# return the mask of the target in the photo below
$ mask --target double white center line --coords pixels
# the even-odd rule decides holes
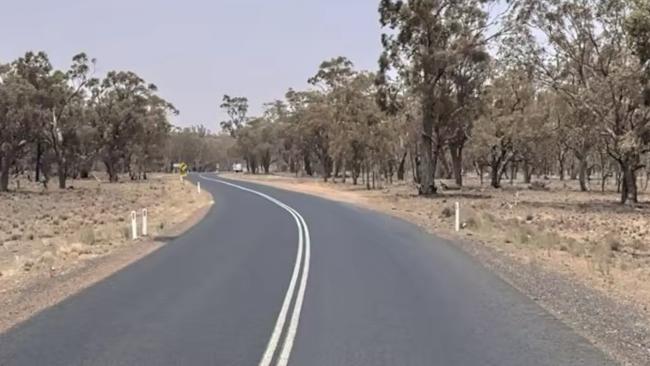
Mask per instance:
[[[296,210],[282,202],[266,194],[241,186],[217,179],[211,178],[201,175],[202,179],[227,185],[259,196],[273,203],[287,211],[295,220],[299,232],[297,254],[290,282],[272,334],[259,366],[271,366],[275,356],[277,366],[287,366],[297,331],[309,272],[310,258],[310,238],[309,229],[303,217]],[[277,357],[278,346],[284,333],[284,341]],[[287,316],[291,310],[291,316],[287,327]],[[296,292],[296,283],[300,282]]]

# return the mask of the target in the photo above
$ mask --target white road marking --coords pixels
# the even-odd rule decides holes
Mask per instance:
[[[309,272],[310,260],[310,235],[308,226],[301,215],[296,212],[305,230],[306,244],[305,263],[303,271],[303,274],[298,292],[294,309],[285,340],[280,356],[277,363],[278,366],[285,366],[288,364],[290,356],[296,335],[299,323],[301,311],[304,299],[305,291]]]
[[[285,325],[287,316],[292,299],[294,296],[296,284],[300,270],[303,254],[303,246],[305,254],[305,262],[301,277],[299,286],[289,324],[282,348],[276,366],[286,366],[289,360],[297,331],[308,277],[310,258],[310,238],[309,229],[303,217],[295,209],[272,197],[263,193],[241,186],[224,181],[200,175],[200,178],[206,180],[223,184],[248,192],[255,194],[272,202],[290,213],[296,222],[299,234],[298,249],[291,279],[277,320],[272,334],[264,354],[258,366],[269,366],[275,353]]]

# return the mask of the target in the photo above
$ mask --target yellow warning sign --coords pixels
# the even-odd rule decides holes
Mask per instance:
[[[187,176],[188,171],[188,167],[186,163],[181,163],[179,166],[179,171],[181,176],[183,177]]]

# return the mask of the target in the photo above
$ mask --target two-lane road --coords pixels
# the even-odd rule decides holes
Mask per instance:
[[[614,363],[579,336],[451,244],[427,234],[407,222],[340,203],[248,183],[226,182],[213,175],[201,178],[203,188],[214,194],[216,205],[202,222],[163,248],[92,287],[43,312],[0,337],[0,365],[285,365],[338,366],[427,365],[610,365]]]

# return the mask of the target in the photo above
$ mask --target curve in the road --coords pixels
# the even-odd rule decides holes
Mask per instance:
[[[291,278],[283,303],[267,347],[261,360],[258,366],[269,366],[272,362],[275,354],[285,326],[287,315],[293,302],[294,306],[287,330],[284,338],[284,342],[276,364],[278,366],[285,366],[288,364],[299,324],[301,310],[303,305],[306,286],[309,272],[310,254],[310,241],[309,228],[303,217],[296,210],[284,203],[270,196],[255,190],[221,180],[200,175],[201,179],[222,184],[257,195],[271,202],[285,210],[292,216],[296,223],[299,235],[296,259]],[[295,288],[300,273],[300,283],[296,293]],[[304,264],[301,272],[301,265],[303,262],[303,249],[304,251]]]

